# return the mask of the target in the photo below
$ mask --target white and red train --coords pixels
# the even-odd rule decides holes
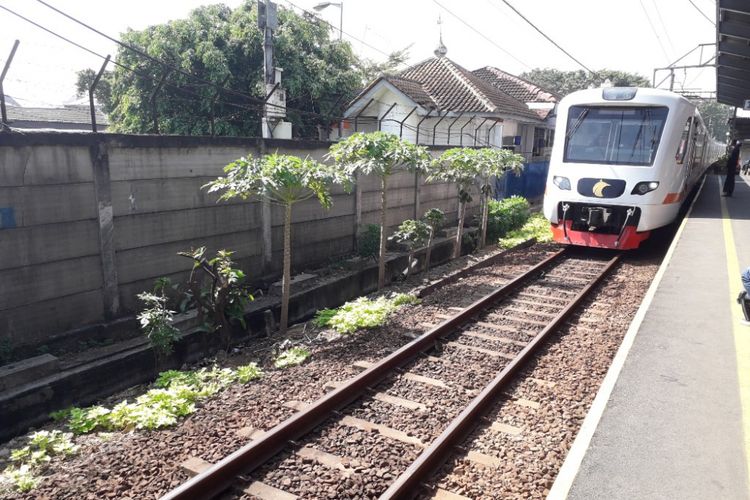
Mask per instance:
[[[709,166],[723,151],[722,145],[712,139],[695,105],[682,96],[660,89],[612,87],[579,91],[566,96],[558,105],[557,125],[544,198],[544,214],[551,222],[554,239],[559,242],[576,245],[617,249],[634,249],[649,237],[651,231],[674,221],[683,202]]]

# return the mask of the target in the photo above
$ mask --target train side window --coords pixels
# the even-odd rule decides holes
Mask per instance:
[[[686,153],[688,149],[688,142],[692,121],[692,117],[688,118],[688,119],[684,128],[677,152],[675,157],[677,164],[683,164],[684,162]]]

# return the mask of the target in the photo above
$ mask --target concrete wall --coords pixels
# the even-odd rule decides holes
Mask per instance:
[[[165,275],[178,282],[185,279],[192,263],[176,252],[204,245],[212,252],[223,247],[235,251],[234,258],[252,279],[279,276],[283,246],[283,210],[254,199],[217,203],[216,196],[208,194],[200,187],[223,173],[223,167],[240,156],[274,151],[322,159],[331,143],[325,142],[155,136],[128,136],[108,134],[29,132],[0,135],[0,341],[14,348],[42,345],[70,330],[131,314],[141,307],[134,295],[151,287],[155,278]],[[293,266],[300,271],[353,252],[357,228],[367,223],[379,223],[380,185],[376,178],[360,178],[353,193],[334,188],[334,206],[326,212],[315,199],[295,205],[293,212],[292,243]],[[456,188],[449,184],[425,184],[424,178],[401,172],[389,179],[388,224],[392,228],[405,219],[422,215],[428,208],[437,207],[447,212],[449,222],[456,219]]]

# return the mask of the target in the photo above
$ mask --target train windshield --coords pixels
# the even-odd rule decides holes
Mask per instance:
[[[653,164],[668,112],[668,107],[652,107],[570,106],[566,131],[564,162],[635,165],[646,166]]]

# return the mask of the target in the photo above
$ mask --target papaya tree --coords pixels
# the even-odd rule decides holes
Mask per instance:
[[[452,148],[447,150],[432,162],[427,182],[439,181],[455,183],[458,195],[458,228],[455,241],[453,256],[455,259],[461,255],[461,245],[463,234],[463,228],[465,220],[466,204],[472,202],[471,188],[479,174],[478,166],[478,150],[470,148]]]
[[[323,207],[330,208],[332,201],[330,186],[335,183],[348,184],[350,180],[343,171],[332,166],[325,165],[308,158],[303,159],[296,156],[273,154],[257,158],[241,158],[227,165],[224,170],[226,175],[205,185],[209,192],[221,192],[220,201],[236,198],[246,199],[255,195],[283,208],[284,212],[284,240],[282,294],[280,325],[280,333],[285,335],[288,324],[291,266],[291,232],[292,208],[294,204],[316,197]]]
[[[425,271],[430,269],[432,245],[436,232],[440,230],[445,219],[445,215],[443,211],[437,208],[431,208],[423,215],[422,219],[427,225],[429,229],[429,234],[425,259],[425,263],[424,267]]]
[[[330,150],[329,157],[351,174],[373,175],[379,178],[381,184],[380,235],[378,289],[382,289],[385,284],[385,259],[387,234],[388,178],[401,170],[420,171],[425,169],[429,163],[429,156],[425,148],[403,140],[393,134],[382,132],[371,133],[356,133],[333,145]]]
[[[489,202],[493,194],[493,189],[490,182],[493,177],[501,177],[506,171],[511,171],[517,175],[521,173],[523,166],[524,157],[510,150],[489,148],[484,148],[476,151],[476,168],[480,184],[481,206],[481,218],[479,248],[484,248],[486,241],[489,207]]]

